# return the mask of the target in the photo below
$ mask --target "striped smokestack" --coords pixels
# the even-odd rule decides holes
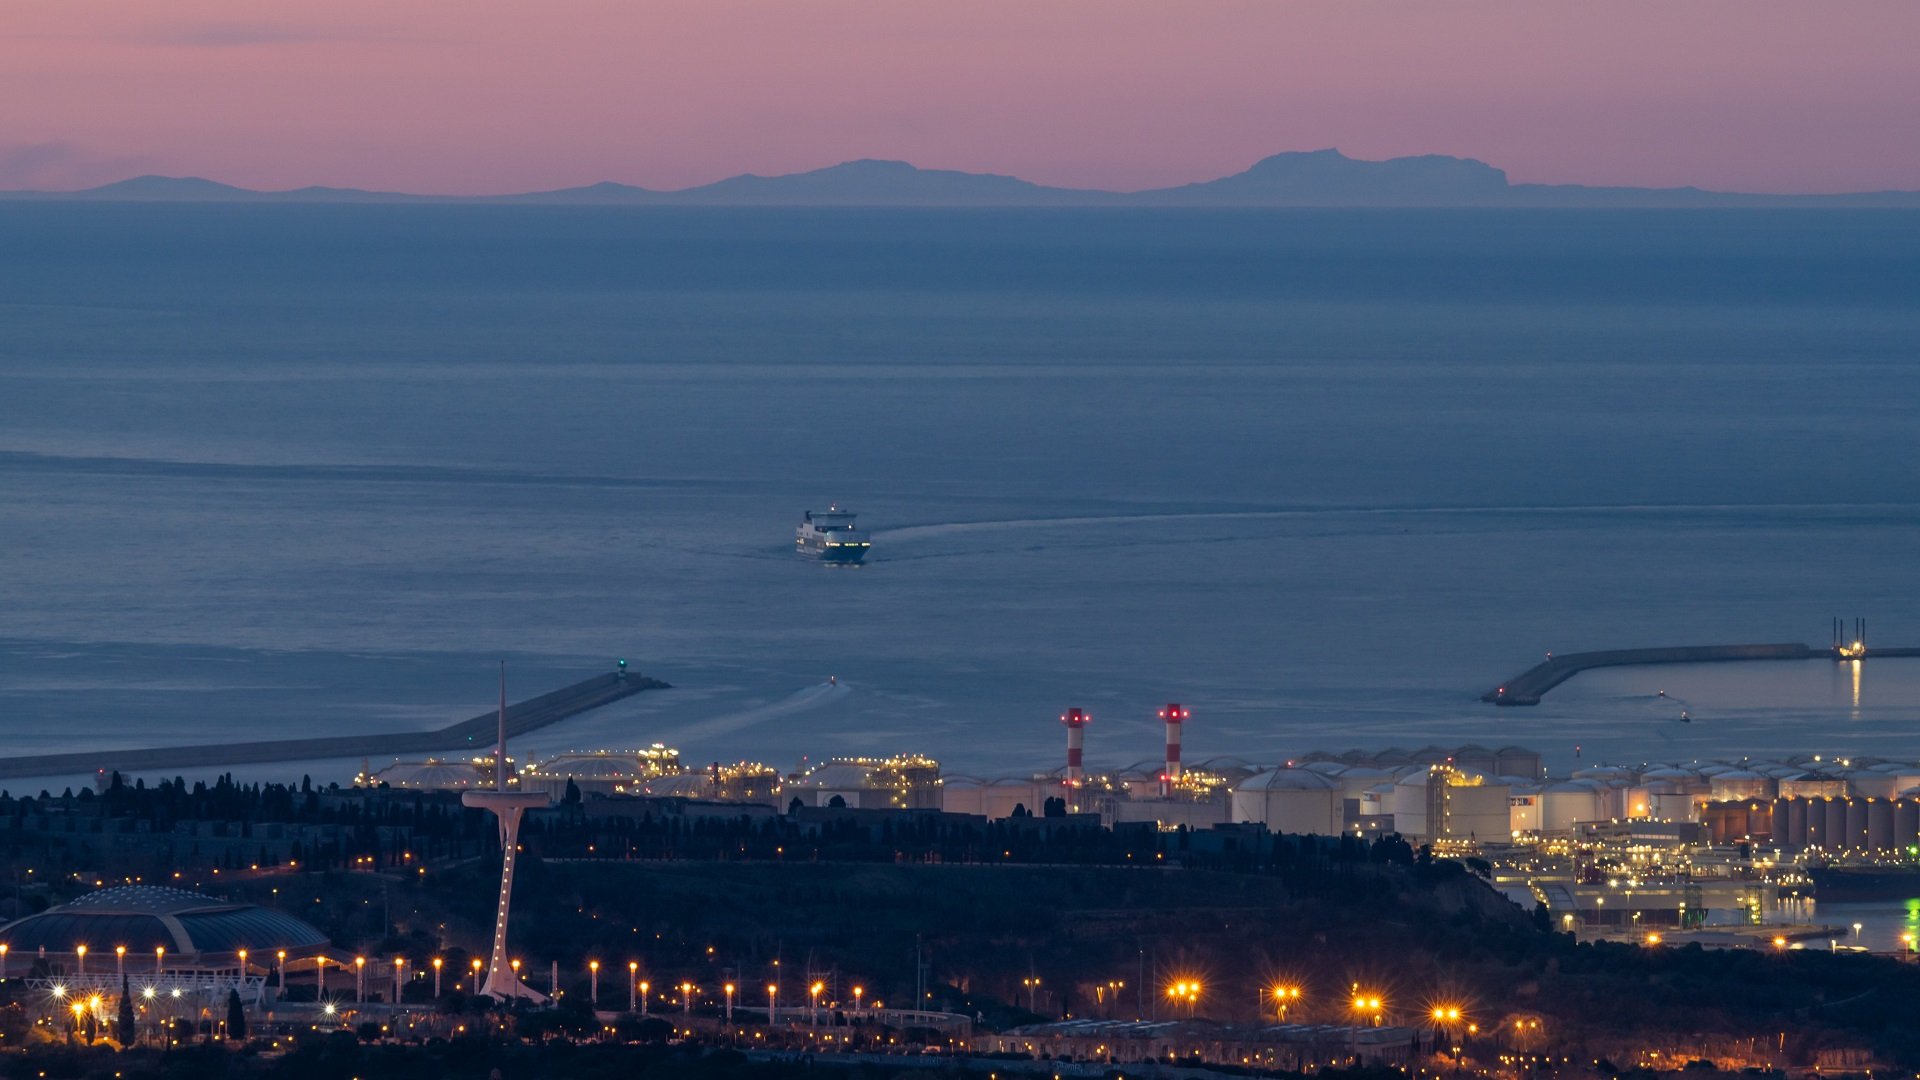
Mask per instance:
[[[1079,708],[1070,708],[1060,719],[1067,729],[1067,765],[1065,779],[1065,797],[1071,811],[1079,811],[1079,793],[1084,784],[1083,739],[1084,728],[1091,720],[1091,716]]]
[[[1159,715],[1165,724],[1166,740],[1165,763],[1161,780],[1161,797],[1171,797],[1175,783],[1181,775],[1181,731],[1183,722],[1190,716],[1190,712],[1179,704],[1173,703],[1162,707]]]

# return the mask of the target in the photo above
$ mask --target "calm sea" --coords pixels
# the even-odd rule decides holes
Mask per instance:
[[[7,753],[435,726],[488,708],[497,657],[528,695],[625,659],[676,684],[541,733],[526,750],[670,743],[696,762],[924,750],[959,772],[998,774],[1056,765],[1065,706],[1090,708],[1089,760],[1117,766],[1159,755],[1158,703],[1189,705],[1188,759],[1472,741],[1534,745],[1558,763],[1826,752],[1912,757],[1920,661],[1869,662],[1860,685],[1828,663],[1614,672],[1575,679],[1534,709],[1493,710],[1475,696],[1552,650],[1660,644],[1826,640],[1829,616],[1868,616],[1877,643],[1920,645],[1920,214],[1908,212],[1018,212],[0,204],[0,735]],[[798,561],[789,549],[799,514],[836,499],[878,534],[870,565],[839,571]]]

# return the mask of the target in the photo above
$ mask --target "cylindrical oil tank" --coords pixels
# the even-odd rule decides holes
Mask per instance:
[[[1716,775],[1711,778],[1710,799],[1721,802],[1752,799],[1772,800],[1777,793],[1775,780],[1747,770],[1734,770]]]
[[[1867,810],[1867,834],[1866,845],[1869,850],[1882,854],[1891,852],[1894,848],[1893,831],[1893,805],[1888,799],[1865,799]]]
[[[1910,798],[1901,798],[1893,801],[1893,830],[1892,843],[1895,850],[1904,853],[1906,849],[1920,844],[1920,803]]]
[[[1845,849],[1855,851],[1863,851],[1869,848],[1868,804],[1866,799],[1842,799],[1846,807],[1846,836]]]
[[[1837,852],[1845,849],[1848,845],[1847,809],[1845,800],[1822,798],[1818,804],[1822,810],[1823,817],[1822,840],[1820,846],[1829,851]]]

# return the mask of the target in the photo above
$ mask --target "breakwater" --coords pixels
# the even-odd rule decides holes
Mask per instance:
[[[1581,672],[1595,668],[1638,665],[1823,659],[1848,661],[1872,658],[1920,657],[1920,647],[1875,648],[1856,657],[1843,654],[1835,647],[1816,648],[1802,643],[1664,647],[1597,651],[1555,655],[1481,695],[1482,701],[1504,706],[1537,705],[1545,693]]]
[[[380,757],[441,752],[483,752],[494,745],[498,723],[497,709],[437,730],[114,750],[95,750],[0,759],[0,778],[62,775],[106,771],[137,773],[157,770],[352,757]],[[609,672],[508,706],[505,714],[510,739],[649,689],[667,688],[668,684],[635,673]]]

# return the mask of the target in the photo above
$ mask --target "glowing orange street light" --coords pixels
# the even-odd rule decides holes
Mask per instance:
[[[638,983],[639,995],[640,1014],[643,1018],[648,1016],[650,983],[644,980]]]
[[[1772,943],[1777,951],[1785,949],[1788,943],[1787,938],[1782,935],[1777,935],[1772,939]]]
[[[1271,993],[1277,1008],[1278,1018],[1281,1022],[1285,1021],[1287,1009],[1292,1005],[1298,1003],[1301,997],[1301,990],[1298,986],[1280,985],[1272,988]]]
[[[86,956],[89,948],[83,944],[78,944],[75,950],[78,962],[77,967],[78,973],[83,974],[85,970],[84,965]]]
[[[733,1014],[733,1000],[736,987],[734,983],[726,983],[723,988],[725,1000],[725,1019],[728,1024],[732,1024]]]
[[[629,971],[629,1013],[637,1012],[637,973],[638,965],[637,961],[630,961],[628,965]]]
[[[444,959],[436,956],[432,959],[431,963],[434,970],[434,996],[437,1001],[441,997],[442,973]]]
[[[116,961],[117,963],[117,974],[123,978],[125,974],[125,969],[124,964],[127,947],[123,945],[115,946]]]
[[[596,1010],[598,1003],[598,972],[601,965],[597,959],[589,960],[590,980],[590,1003]]]
[[[856,985],[852,989],[856,1004],[855,1009],[857,1014],[861,1009],[862,1001],[864,993],[864,987]]]
[[[364,1004],[364,971],[366,960],[365,956],[356,956],[354,963],[356,970],[356,1004]]]
[[[691,1002],[691,994],[694,989],[693,983],[683,981],[680,985],[683,1005],[683,1016],[690,1016]]]
[[[280,982],[284,989],[286,950],[276,950],[276,966]]]
[[[809,988],[811,1003],[810,1023],[814,1026],[818,1027],[818,1017],[819,997],[825,987],[821,981],[815,981]]]
[[[777,1015],[776,1011],[777,989],[777,984],[769,983],[766,987],[768,998],[768,1023],[770,1027],[776,1023]]]

